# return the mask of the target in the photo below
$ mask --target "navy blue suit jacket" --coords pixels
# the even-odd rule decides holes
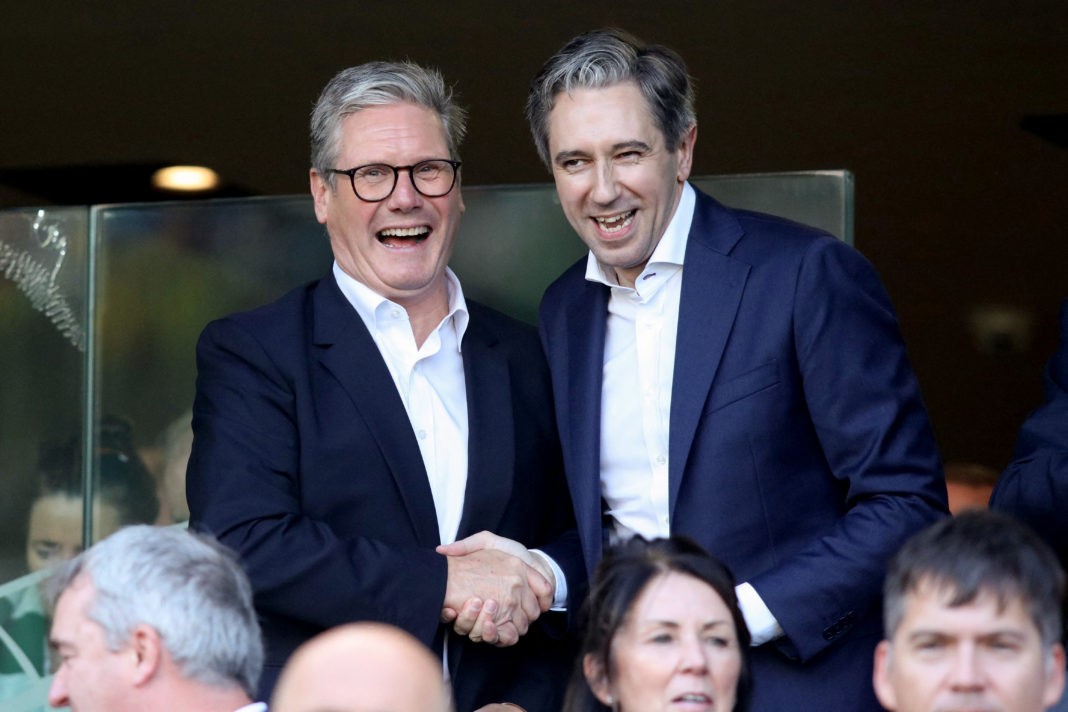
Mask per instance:
[[[208,530],[238,553],[250,576],[267,646],[267,661],[260,697],[267,699],[283,663],[300,643],[329,627],[356,620],[383,621],[403,628],[439,653],[446,630],[438,623],[448,576],[445,558],[433,551],[439,540],[435,508],[416,437],[387,367],[362,320],[329,275],[262,308],[208,324],[197,346],[198,379],[193,422],[195,437],[186,483],[193,527]],[[459,538],[486,529],[547,551],[572,575],[583,576],[577,543],[569,547],[557,537],[574,528],[552,412],[548,372],[535,329],[470,301],[470,321],[461,345],[467,388],[469,423],[469,471]],[[536,626],[513,648],[499,649],[449,635],[449,657],[457,709],[463,712],[493,701],[512,700],[531,710],[556,711],[569,668],[568,649]]]
[[[1060,344],[1044,370],[1044,403],[1027,417],[1019,432],[1012,461],[1001,475],[992,494],[990,504],[992,508],[1013,514],[1029,524],[1055,548],[1063,563],[1068,564],[1068,455],[1068,298],[1062,302],[1060,313]]]
[[[699,191],[685,255],[670,417],[669,472],[671,532],[691,536],[731,567],[739,581],[750,581],[782,626],[786,636],[753,650],[755,711],[880,710],[871,688],[872,649],[880,636],[880,591],[886,563],[904,539],[946,512],[946,496],[937,449],[889,299],[871,266],[856,251],[833,237],[772,216],[728,209]],[[602,504],[599,476],[601,382],[609,288],[585,280],[583,258],[547,290],[541,306],[542,338],[548,353],[565,464],[587,567],[593,567],[603,553]]]

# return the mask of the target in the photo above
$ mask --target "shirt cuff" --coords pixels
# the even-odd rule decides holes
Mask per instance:
[[[531,548],[530,552],[538,557],[547,564],[555,578],[554,598],[552,604],[551,610],[560,611],[566,610],[568,589],[566,579],[561,568],[552,558],[540,550]]]
[[[751,584],[745,582],[736,586],[736,593],[742,614],[750,633],[752,648],[784,635],[784,631],[775,617]]]

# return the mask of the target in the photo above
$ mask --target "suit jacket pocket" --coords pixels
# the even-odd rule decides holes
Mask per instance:
[[[780,379],[777,360],[773,360],[746,372],[730,378],[722,383],[718,380],[713,384],[711,394],[705,412],[709,413],[720,409],[779,383]]]

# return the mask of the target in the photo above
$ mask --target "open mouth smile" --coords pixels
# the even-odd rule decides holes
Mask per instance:
[[[601,231],[606,234],[613,234],[621,232],[627,229],[633,221],[637,210],[631,210],[626,212],[611,216],[603,217],[594,217],[593,219],[596,223]]]
[[[410,246],[413,244],[418,244],[426,240],[431,231],[429,227],[425,225],[399,228],[387,228],[380,231],[376,234],[378,241],[382,244],[388,247],[397,247]]]

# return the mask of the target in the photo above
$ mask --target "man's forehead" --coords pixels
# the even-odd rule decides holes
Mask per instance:
[[[83,572],[75,576],[59,595],[55,602],[53,628],[55,632],[57,623],[68,622],[71,617],[87,614],[88,605],[91,601],[94,590],[92,581],[87,573]]]
[[[981,587],[972,595],[963,595],[961,589],[951,582],[929,578],[925,578],[918,581],[905,595],[903,626],[920,626],[937,628],[941,625],[948,625],[954,612],[985,616],[991,622],[1013,620],[1037,631],[1037,627],[1031,619],[1027,603],[1020,594],[989,587]]]

